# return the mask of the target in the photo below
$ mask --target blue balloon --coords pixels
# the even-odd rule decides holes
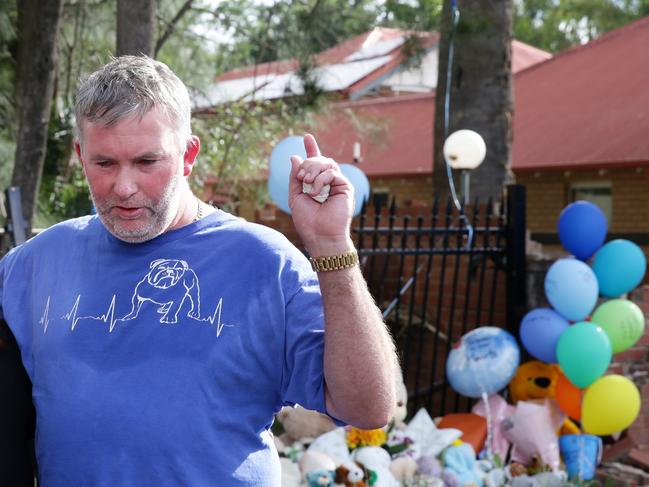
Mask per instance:
[[[569,326],[568,321],[552,309],[546,308],[537,308],[527,313],[522,320],[520,327],[520,335],[521,341],[526,350],[535,358],[547,363],[557,363],[556,347],[560,336]]]
[[[594,204],[587,201],[577,201],[564,208],[559,217],[558,222],[558,232],[560,240],[564,248],[580,260],[587,260],[603,245],[607,232],[607,225],[606,218],[600,208]]]
[[[359,215],[361,211],[363,202],[369,199],[370,191],[370,186],[368,178],[363,171],[356,166],[349,164],[340,164],[341,171],[351,183],[354,188],[355,200],[354,216]]]
[[[303,159],[307,158],[302,136],[289,136],[280,141],[273,149],[270,156],[269,167],[269,178],[281,183],[286,182],[287,188],[291,169],[290,158],[293,154],[299,156]]]
[[[646,258],[640,247],[631,241],[620,239],[607,242],[596,254],[593,263],[593,269],[599,283],[599,288],[601,295],[609,297],[617,297],[635,288],[642,280],[646,271]]]
[[[503,329],[495,327],[481,327],[475,329],[463,336],[450,352],[446,364],[446,374],[449,381],[454,390],[463,395],[476,398],[481,397],[484,392],[488,395],[493,394],[506,387],[514,375],[519,365],[520,359],[520,351],[514,337]]]
[[[585,319],[591,312],[596,304],[599,292],[598,281],[590,267],[579,259],[565,258],[556,261],[547,272],[545,279],[545,293],[548,300],[554,309],[565,318],[572,321],[580,321]]]
[[[268,187],[269,193],[273,201],[280,209],[286,213],[291,214],[291,211],[288,204],[289,180],[288,175],[284,180],[280,180],[273,178],[268,178]]]

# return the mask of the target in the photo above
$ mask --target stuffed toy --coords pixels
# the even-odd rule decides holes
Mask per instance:
[[[346,487],[369,487],[370,473],[363,465],[353,462],[346,462],[337,468],[336,467],[334,480],[336,484],[340,484]]]
[[[283,427],[284,433],[289,438],[283,441],[288,444],[306,438],[316,438],[321,435],[335,429],[335,425],[331,419],[327,416],[318,412],[305,409],[299,406],[294,407],[284,407],[277,415],[277,419]]]
[[[548,364],[538,361],[529,361],[521,365],[512,379],[509,384],[509,390],[512,401],[515,405],[518,401],[539,400],[555,397],[556,386],[560,376],[560,370],[558,365],[554,364]],[[578,426],[567,417],[559,430],[559,435],[574,434],[579,434],[580,430]]]
[[[407,405],[408,393],[405,385],[400,366],[398,370],[396,382],[396,398],[397,400],[393,414],[392,422],[395,427],[400,428],[404,428],[405,426],[404,422],[407,416]]]
[[[310,487],[330,487],[334,485],[334,472],[329,470],[316,470],[307,473],[306,477],[307,485]]]
[[[466,443],[462,443],[456,446],[452,446],[446,449],[443,455],[443,460],[445,467],[443,471],[443,478],[446,484],[461,486],[474,485],[478,487],[483,487],[482,474],[478,468],[476,459],[476,455],[472,447]]]
[[[391,462],[389,469],[395,479],[400,485],[413,478],[418,470],[418,464],[414,459],[406,457],[400,457],[402,458],[397,458]]]
[[[514,404],[521,400],[524,401],[537,399],[552,398],[555,396],[555,389],[560,374],[558,366],[553,364],[552,365],[537,361],[530,361],[520,365],[516,373],[509,384],[509,389],[512,401]]]
[[[311,472],[316,471],[335,471],[336,466],[335,462],[327,454],[316,451],[306,450],[298,461],[300,470],[305,477]]]

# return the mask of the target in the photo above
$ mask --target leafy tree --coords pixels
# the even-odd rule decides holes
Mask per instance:
[[[649,13],[649,0],[514,0],[514,25],[513,29],[515,38],[551,52],[557,52],[573,46],[585,43],[596,38],[602,34],[626,24]]]

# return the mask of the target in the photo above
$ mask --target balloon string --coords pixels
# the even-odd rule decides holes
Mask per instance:
[[[485,445],[486,454],[489,461],[493,460],[492,450],[493,432],[493,419],[491,415],[490,405],[488,400],[488,396],[486,392],[482,392],[482,399],[485,405],[485,410],[487,422],[487,437]]]
[[[444,105],[444,141],[448,136],[450,121],[450,99],[452,75],[452,69],[454,54],[454,39],[455,33],[460,17],[460,13],[455,1],[451,1],[451,6],[452,24],[449,39],[449,46],[446,77],[446,85]],[[451,167],[444,157],[447,177],[452,198],[455,206],[460,213],[460,220],[465,224],[467,231],[467,249],[471,248],[473,239],[474,231],[465,214],[463,206],[460,202],[457,195]]]

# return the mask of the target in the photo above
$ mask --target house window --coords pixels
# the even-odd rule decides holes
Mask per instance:
[[[585,200],[597,205],[602,211],[607,219],[608,227],[611,228],[612,218],[612,190],[610,182],[603,181],[599,182],[577,182],[572,184],[571,189],[571,201]]]
[[[377,207],[375,206],[383,207],[388,205],[389,193],[389,188],[372,188],[371,202],[372,206]]]

